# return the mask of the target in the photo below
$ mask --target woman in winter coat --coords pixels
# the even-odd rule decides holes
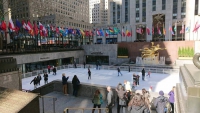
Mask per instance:
[[[145,112],[150,112],[150,100],[149,102],[150,95],[148,91],[145,90],[147,89],[142,89],[142,99],[144,100],[145,106]]]
[[[171,105],[172,109],[172,113],[174,113],[174,93],[175,85],[169,93],[168,92],[169,97],[169,101]]]
[[[123,113],[125,113],[125,108],[123,107],[126,107],[126,101],[124,99],[124,95],[126,92],[123,87],[122,84],[119,84],[117,87],[116,91],[117,91],[118,96],[118,100],[117,113],[120,113],[120,109],[122,106]]]
[[[154,104],[154,105],[156,108],[157,113],[165,113],[166,103],[167,105],[168,99],[167,97],[164,97],[164,92],[163,91],[159,91],[159,95],[161,95],[155,99]]]
[[[73,88],[73,95],[77,97],[79,85],[80,85],[80,82],[77,76],[75,74],[72,80]]]
[[[94,102],[93,108],[96,108],[96,107],[101,108],[102,100],[102,96],[99,90],[96,90],[94,95],[93,98],[93,104]],[[92,112],[93,113],[94,113],[95,109],[93,109]],[[101,113],[101,111],[99,108],[99,113]]]
[[[142,100],[142,95],[141,95],[138,93],[136,93],[136,94],[131,100],[128,105],[128,111],[131,111],[131,113],[146,113],[145,110],[146,106],[145,108],[145,103],[143,99]]]

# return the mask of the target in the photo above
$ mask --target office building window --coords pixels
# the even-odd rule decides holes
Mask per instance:
[[[129,8],[128,4],[128,0],[125,0],[125,22],[128,22],[128,12],[129,14],[128,10],[128,6]]]
[[[156,0],[152,0],[152,11],[156,11]]]
[[[140,13],[139,8],[140,5],[139,2],[140,4],[139,0],[136,0],[136,15],[135,13],[136,19],[136,23],[140,22],[139,21],[139,16],[140,14],[139,11]]]
[[[181,3],[181,18],[185,18],[186,12],[186,0],[182,0]]]
[[[165,10],[166,8],[166,0],[162,0],[162,10]]]
[[[118,3],[117,8],[117,23],[120,23],[120,5]]]
[[[142,22],[146,22],[146,0],[142,0]]]
[[[199,5],[198,7],[199,1],[200,0],[195,0],[195,10],[194,14],[197,15],[198,15],[198,9]]]
[[[136,8],[139,8],[139,0],[136,0]]]
[[[173,17],[171,18],[176,19],[177,19],[177,10],[178,4],[178,0],[173,0]]]

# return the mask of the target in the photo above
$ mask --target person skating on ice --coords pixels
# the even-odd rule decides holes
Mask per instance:
[[[89,68],[88,69],[88,80],[91,79],[91,72]]]
[[[122,77],[122,74],[119,67],[117,68],[118,72],[118,77],[119,75],[120,73]]]

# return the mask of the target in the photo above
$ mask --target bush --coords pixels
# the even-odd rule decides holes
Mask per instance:
[[[194,49],[191,47],[184,47],[180,48],[179,46],[178,52],[178,56],[181,57],[193,57],[194,53]]]

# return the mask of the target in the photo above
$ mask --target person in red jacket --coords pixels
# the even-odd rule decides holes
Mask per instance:
[[[47,66],[48,70],[48,74],[50,74],[50,72],[51,66],[49,65]]]

